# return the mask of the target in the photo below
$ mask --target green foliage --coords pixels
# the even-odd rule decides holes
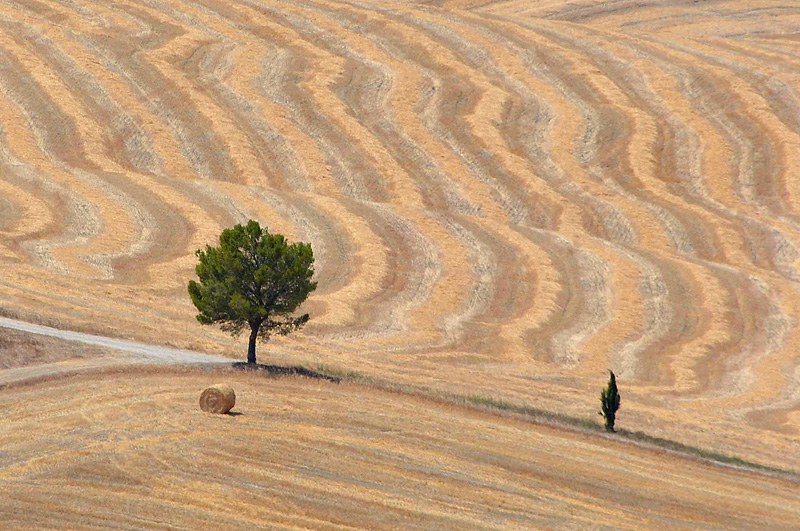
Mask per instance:
[[[255,340],[257,336],[266,340],[273,334],[285,335],[303,326],[308,321],[308,314],[297,317],[290,316],[316,287],[316,282],[312,281],[314,257],[310,244],[298,242],[290,245],[283,235],[270,233],[251,219],[245,226],[239,224],[221,233],[218,247],[206,246],[205,250],[196,250],[199,261],[195,270],[200,282],[189,281],[188,290],[192,301],[199,311],[196,319],[203,324],[221,323],[222,329],[236,336],[248,325],[251,331],[248,362],[255,363]]]
[[[610,378],[606,388],[601,391],[600,399],[601,403],[601,414],[605,419],[605,429],[613,433],[616,412],[619,408],[621,399],[617,387],[614,373],[609,370]]]

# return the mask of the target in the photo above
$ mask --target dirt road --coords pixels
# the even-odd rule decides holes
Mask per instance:
[[[105,337],[44,326],[6,318],[0,317],[0,327],[7,328],[24,332],[102,347],[120,352],[120,356],[108,357],[99,357],[42,364],[0,370],[0,385],[27,379],[53,375],[57,373],[135,363],[192,363],[229,364],[232,360],[227,358],[190,351],[126,340]]]

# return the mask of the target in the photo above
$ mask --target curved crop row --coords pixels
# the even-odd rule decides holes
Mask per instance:
[[[710,425],[741,452],[775,463],[789,450],[800,428],[797,349],[800,344],[798,282],[800,132],[795,10],[769,0],[753,10],[746,1],[680,2],[581,1],[408,3],[322,0],[120,1],[110,2],[2,2],[0,31],[0,306],[3,311],[76,328],[234,354],[237,344],[194,323],[185,285],[193,275],[194,250],[214,240],[222,228],[252,217],[292,238],[311,242],[316,254],[319,288],[307,305],[313,318],[302,334],[273,343],[273,354],[391,373],[399,380],[475,391],[576,412],[593,412],[606,367],[616,370],[626,399],[619,420],[703,442]],[[786,437],[775,447],[762,447],[775,431]]]

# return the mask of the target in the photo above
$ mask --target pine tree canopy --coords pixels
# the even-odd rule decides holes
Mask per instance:
[[[196,319],[203,324],[221,323],[222,329],[236,336],[249,324],[253,342],[256,335],[266,340],[272,333],[285,334],[301,327],[308,319],[308,314],[298,317],[290,316],[316,287],[317,283],[312,281],[314,257],[310,244],[298,242],[290,245],[282,234],[271,234],[256,221],[250,220],[245,226],[239,224],[222,232],[217,247],[208,246],[196,252],[199,262],[195,269],[199,281],[189,281],[188,290],[192,301],[199,311]]]

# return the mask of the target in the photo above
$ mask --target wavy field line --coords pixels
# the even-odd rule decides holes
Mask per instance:
[[[800,131],[797,39],[800,11],[777,0],[712,2],[596,0],[394,2],[321,0],[119,1],[109,2],[3,2],[0,17],[0,312],[67,327],[239,356],[243,345],[196,323],[185,285],[193,276],[194,250],[214,241],[220,229],[250,218],[315,247],[318,288],[305,306],[312,318],[303,332],[262,346],[262,357],[356,369],[450,392],[474,393],[593,417],[606,368],[616,370],[625,393],[621,423],[774,464],[800,463],[797,445],[800,422],[798,284]]]

